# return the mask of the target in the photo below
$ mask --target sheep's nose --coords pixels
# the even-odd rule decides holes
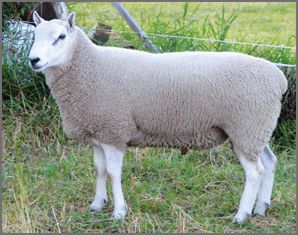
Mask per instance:
[[[34,57],[36,58],[29,58],[29,60],[32,66],[35,66],[40,60],[40,58],[38,57]]]

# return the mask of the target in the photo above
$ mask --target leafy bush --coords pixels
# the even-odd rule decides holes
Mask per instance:
[[[25,18],[23,17],[29,15],[29,14],[34,7],[34,3],[32,2],[3,2],[2,7],[2,29],[6,29],[5,21],[12,19],[18,20],[21,18]]]
[[[20,31],[20,26],[16,25],[5,29],[2,42],[3,42],[2,72],[3,77],[2,86],[3,91],[2,94],[3,101],[14,99],[17,100],[22,100],[29,104],[33,102],[37,103],[42,100],[44,96],[49,96],[49,90],[46,85],[44,76],[40,73],[36,73],[29,68],[28,61],[28,57],[29,53],[32,43],[32,31]]]
[[[296,68],[291,68],[283,67],[281,70],[283,71],[288,81],[288,89],[284,95],[283,97],[282,104],[281,119],[284,120],[296,120]]]

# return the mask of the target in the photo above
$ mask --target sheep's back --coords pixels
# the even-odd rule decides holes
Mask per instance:
[[[281,72],[272,64],[264,60],[236,53],[214,53],[194,52],[153,54],[125,49],[115,48],[98,47],[98,50],[94,50],[84,57],[83,65],[84,73],[81,67],[72,71],[73,77],[77,77],[78,86],[77,92],[92,105],[83,105],[85,110],[78,114],[83,127],[90,136],[94,136],[104,143],[124,142],[136,146],[157,146],[207,148],[220,144],[228,137],[246,151],[255,155],[271,135],[279,115],[281,94],[285,91],[286,85],[285,79]],[[82,91],[82,85],[86,87],[86,91]]]
[[[263,143],[268,142],[276,123],[280,109],[280,101],[282,94],[285,90],[285,79],[278,68],[264,60],[236,53],[191,53],[171,53],[159,55],[154,55],[150,58],[133,58],[135,69],[126,71],[125,78],[129,86],[125,88],[129,91],[132,114],[140,135],[142,133],[144,142],[149,145],[151,141],[162,142],[161,140],[169,140],[173,146],[186,141],[197,140],[193,147],[200,147],[216,145],[221,143],[225,138],[227,134],[238,144],[247,148],[258,153]],[[211,138],[214,144],[207,144]],[[241,135],[251,135],[247,137]],[[147,141],[143,137],[147,136]]]

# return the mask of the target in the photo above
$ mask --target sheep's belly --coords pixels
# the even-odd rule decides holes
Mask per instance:
[[[211,128],[204,133],[195,134],[191,134],[187,135],[188,134],[171,135],[167,134],[163,135],[158,134],[141,132],[136,135],[128,144],[128,146],[139,147],[160,147],[179,148],[202,149],[206,149],[214,147],[219,145],[223,143],[227,138],[227,134],[219,128]]]

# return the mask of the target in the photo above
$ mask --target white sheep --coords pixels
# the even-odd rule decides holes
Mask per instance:
[[[282,72],[269,61],[238,53],[218,52],[187,52],[156,54],[120,48],[102,47],[94,45],[80,28],[74,25],[75,13],[70,14],[66,21],[58,20],[45,21],[34,11],[34,20],[36,25],[35,38],[29,57],[31,67],[36,71],[41,71],[45,74],[47,83],[58,104],[62,118],[64,131],[71,138],[89,143],[93,146],[97,181],[95,199],[91,205],[91,211],[101,210],[107,200],[106,182],[107,174],[111,180],[115,208],[113,214],[115,218],[123,218],[126,214],[126,205],[121,186],[121,171],[123,157],[128,146],[140,146],[206,149],[222,144],[228,137],[231,141],[233,149],[244,169],[246,174],[245,188],[241,200],[239,209],[233,220],[240,224],[250,216],[256,199],[255,214],[264,215],[270,203],[276,160],[275,156],[269,148],[268,144],[280,114],[282,96],[287,88],[287,82]]]

